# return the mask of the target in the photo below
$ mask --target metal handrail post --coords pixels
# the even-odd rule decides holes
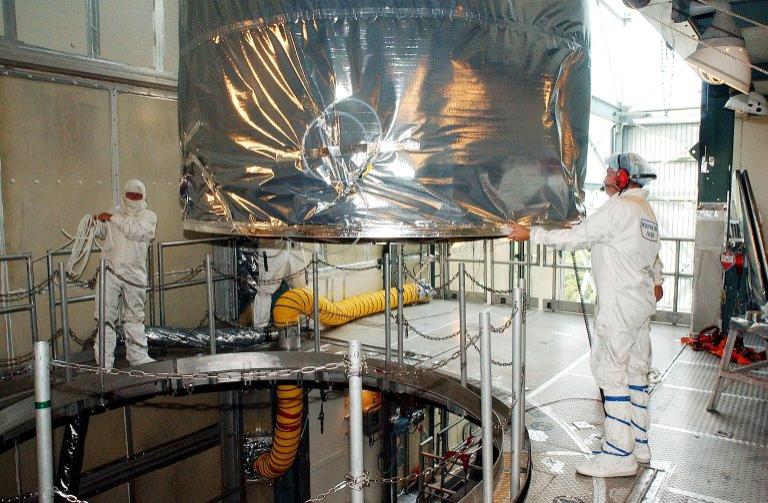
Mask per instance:
[[[59,269],[60,292],[61,302],[62,334],[62,347],[64,362],[69,363],[70,361],[70,339],[68,313],[67,284],[67,277],[64,264],[63,262],[59,262]],[[68,383],[72,377],[72,372],[68,365],[65,369],[65,377]],[[49,289],[53,290],[53,285],[51,284]]]
[[[38,481],[38,497],[40,502],[47,503],[53,503],[54,499],[53,472],[53,464],[51,415],[49,347],[47,342],[36,342],[34,346],[35,405],[37,459]]]
[[[34,273],[32,255],[27,255],[25,260],[27,268],[28,297],[30,306],[30,321],[32,337],[34,343],[38,342],[39,338],[37,320],[37,312],[35,294],[33,290],[34,288]]]
[[[481,410],[482,428],[483,434],[482,438],[483,484],[484,502],[493,502],[493,429],[491,375],[491,350],[490,327],[490,312],[486,310],[479,315],[481,343]]]
[[[105,348],[105,331],[106,327],[105,322],[105,298],[106,276],[106,268],[105,259],[101,257],[99,264],[99,273],[98,312],[99,316],[98,325],[98,341],[99,353],[98,364],[101,369],[105,368],[106,361]],[[101,391],[104,392],[104,375],[103,370],[100,373],[100,379]]]
[[[388,242],[385,246],[384,261],[384,280],[385,302],[384,324],[385,326],[385,362],[390,364],[391,360],[392,343],[391,316],[392,312],[391,299],[391,248]]]
[[[206,255],[205,265],[206,269],[207,299],[208,303],[208,329],[209,335],[210,355],[216,355],[216,342],[215,313],[214,294],[212,270],[211,259],[210,253]]]
[[[55,290],[51,282],[48,288],[49,316],[49,321],[51,333],[50,338],[54,340],[57,332],[56,311],[56,305]],[[53,257],[49,249],[46,253],[46,263],[47,277],[52,279],[53,271]],[[54,342],[52,345],[52,356],[54,360],[57,356],[58,348],[58,344]]]
[[[404,252],[404,245],[400,244],[398,247],[398,272],[397,305],[397,322],[398,344],[398,363],[402,364],[404,360],[404,335],[403,312],[403,284]]]
[[[675,240],[676,245],[675,272],[674,279],[673,302],[673,317],[672,324],[675,325],[677,324],[678,307],[678,303],[680,270],[680,262],[681,240]]]
[[[522,399],[522,361],[523,351],[522,347],[523,333],[523,291],[516,286],[513,290],[513,300],[515,307],[512,329],[513,340],[512,371],[512,391],[513,399],[511,421],[511,452],[510,495],[513,501],[519,492],[520,472],[522,441],[522,421],[525,417],[520,413],[524,406]]]
[[[459,265],[459,296],[460,348],[460,373],[461,385],[466,387],[467,383],[467,366],[466,341],[467,337],[466,330],[467,325],[466,321],[466,296],[465,273],[465,265],[462,261]]]
[[[148,246],[147,262],[148,274],[148,290],[147,295],[149,303],[149,311],[150,325],[154,326],[156,318],[155,301],[155,291],[154,287],[155,283],[154,260],[153,258],[154,252],[154,244],[150,243]]]
[[[158,257],[157,261],[158,275],[158,300],[159,318],[160,326],[165,326],[165,311],[164,264],[164,243],[158,243],[158,249],[157,253]]]
[[[483,241],[484,263],[484,279],[486,287],[491,287],[486,289],[486,304],[492,304],[492,293],[490,289],[493,289],[493,266],[491,258],[492,252],[490,240],[487,239]]]
[[[360,351],[360,342],[356,340],[351,340],[348,345],[350,366],[348,372],[349,405],[350,423],[350,475],[356,480],[364,476],[363,441],[362,382],[362,365]],[[351,487],[351,503],[364,503],[364,495],[363,488]]]
[[[312,255],[312,273],[313,277],[312,281],[313,291],[313,326],[314,346],[315,352],[320,352],[320,323],[319,306],[320,302],[319,287],[319,276],[318,253],[315,251]]]

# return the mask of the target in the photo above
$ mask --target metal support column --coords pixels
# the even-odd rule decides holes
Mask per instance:
[[[148,246],[147,262],[148,274],[148,285],[147,300],[149,304],[149,311],[150,325],[154,327],[156,319],[155,296],[155,271],[153,254],[154,256],[154,244],[150,243]]]
[[[159,320],[160,326],[165,326],[165,295],[164,260],[164,248],[163,243],[159,243],[157,251],[158,285]]]
[[[36,343],[39,339],[37,317],[36,296],[34,292],[34,263],[31,255],[27,255],[26,260],[27,268],[28,296],[30,308],[29,312],[30,318],[30,325],[33,341]]]
[[[101,257],[99,264],[99,275],[98,280],[99,288],[97,301],[99,318],[98,323],[98,366],[102,369],[106,366],[105,343],[105,298],[106,270],[105,259]],[[100,371],[100,387],[103,394],[104,391],[104,373]]]
[[[243,435],[242,392],[237,390],[219,392],[220,411],[219,418],[221,445],[221,463],[222,491],[223,497],[220,501],[227,503],[239,503],[245,500],[243,474],[241,456],[241,440]]]
[[[350,364],[348,372],[349,405],[350,423],[350,473],[353,479],[360,481],[364,476],[363,441],[362,382],[362,377],[361,373],[362,363],[360,352],[360,342],[352,339],[349,343],[349,356]],[[351,487],[351,503],[364,503],[364,491],[361,483],[361,487]]]
[[[404,249],[404,245],[401,244],[397,246],[398,250],[398,256],[397,305],[397,322],[398,344],[397,360],[400,365],[404,362],[404,334],[403,311],[403,289]]]
[[[493,288],[493,265],[492,256],[493,252],[492,245],[492,241],[487,239],[483,241],[484,265],[484,281],[486,288],[486,304],[492,304],[492,292],[489,290]]]
[[[54,341],[57,333],[56,298],[56,294],[52,281],[48,286],[49,317],[50,331],[50,339]],[[46,268],[47,276],[50,280],[54,274],[53,263],[53,257],[49,249],[46,253]],[[55,360],[58,355],[58,344],[54,342],[51,347],[52,356]]]
[[[511,468],[510,495],[513,501],[519,492],[522,440],[522,430],[524,422],[523,381],[523,292],[520,287],[514,287],[513,292],[513,300],[515,307],[512,327],[513,331],[512,380],[512,393],[514,402],[511,419]],[[521,279],[520,283],[525,284]]]
[[[391,316],[392,312],[391,305],[391,248],[388,242],[385,246],[384,255],[384,280],[385,302],[384,324],[385,326],[385,362],[391,362],[392,343]]]
[[[206,258],[205,262],[206,272],[207,297],[208,309],[208,326],[210,350],[211,355],[216,355],[216,347],[215,306],[211,258],[211,254],[206,254]]]
[[[493,431],[492,398],[491,355],[490,322],[490,312],[486,310],[479,315],[481,347],[481,401],[482,443],[483,489],[484,502],[493,502]]]
[[[49,349],[48,342],[35,342],[34,347],[35,400],[36,434],[38,482],[38,501],[45,503],[53,503],[54,499],[53,488],[53,466],[52,443],[51,414],[49,361]]]
[[[127,459],[134,457],[134,447],[132,413],[130,406],[123,407],[124,431],[124,436],[126,452]],[[132,480],[127,483],[128,503],[135,503],[136,497],[134,483]]]
[[[467,337],[466,330],[466,298],[465,275],[465,263],[461,262],[459,265],[459,301],[460,335],[460,373],[461,385],[466,387],[467,383],[467,354],[466,341]]]
[[[312,267],[313,305],[313,328],[314,346],[315,352],[320,352],[320,336],[319,303],[320,305],[319,297],[319,274],[318,255],[315,251],[312,256]]]
[[[63,358],[66,363],[70,363],[70,336],[68,314],[67,279],[64,263],[59,261],[59,273],[60,287],[61,309],[62,331],[62,346]],[[72,370],[67,366],[65,370],[66,383],[70,381],[72,377]],[[49,290],[53,290],[52,282],[49,286]]]

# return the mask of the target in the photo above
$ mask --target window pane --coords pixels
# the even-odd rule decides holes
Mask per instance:
[[[101,58],[128,64],[133,66],[149,68],[153,67],[154,49],[153,0],[133,0],[129,2],[122,0],[100,0],[99,4],[101,43]]]
[[[25,43],[67,53],[79,54],[83,55],[87,54],[86,18],[86,11],[85,0],[59,0],[55,2],[31,0],[16,0],[17,39]]]

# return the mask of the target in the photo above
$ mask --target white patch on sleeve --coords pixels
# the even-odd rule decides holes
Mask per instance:
[[[659,238],[659,232],[657,223],[651,220],[643,218],[641,221],[641,232],[644,239],[654,242],[658,242]]]

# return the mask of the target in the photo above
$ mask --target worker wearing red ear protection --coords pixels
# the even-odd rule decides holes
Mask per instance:
[[[655,305],[662,295],[662,265],[658,257],[660,249],[659,230],[655,215],[647,201],[648,192],[642,188],[656,176],[645,160],[633,152],[610,155],[606,161],[605,191],[611,197],[599,209],[572,228],[551,230],[535,226],[529,229],[512,223],[509,238],[520,241],[529,239],[535,244],[544,244],[560,250],[591,250],[592,271],[597,294],[594,322],[594,336],[590,363],[595,380],[604,391],[606,415],[602,450],[591,459],[576,468],[580,474],[599,477],[635,476],[639,462],[650,462],[647,431],[649,426],[647,376],[650,369],[650,319],[655,312]]]

